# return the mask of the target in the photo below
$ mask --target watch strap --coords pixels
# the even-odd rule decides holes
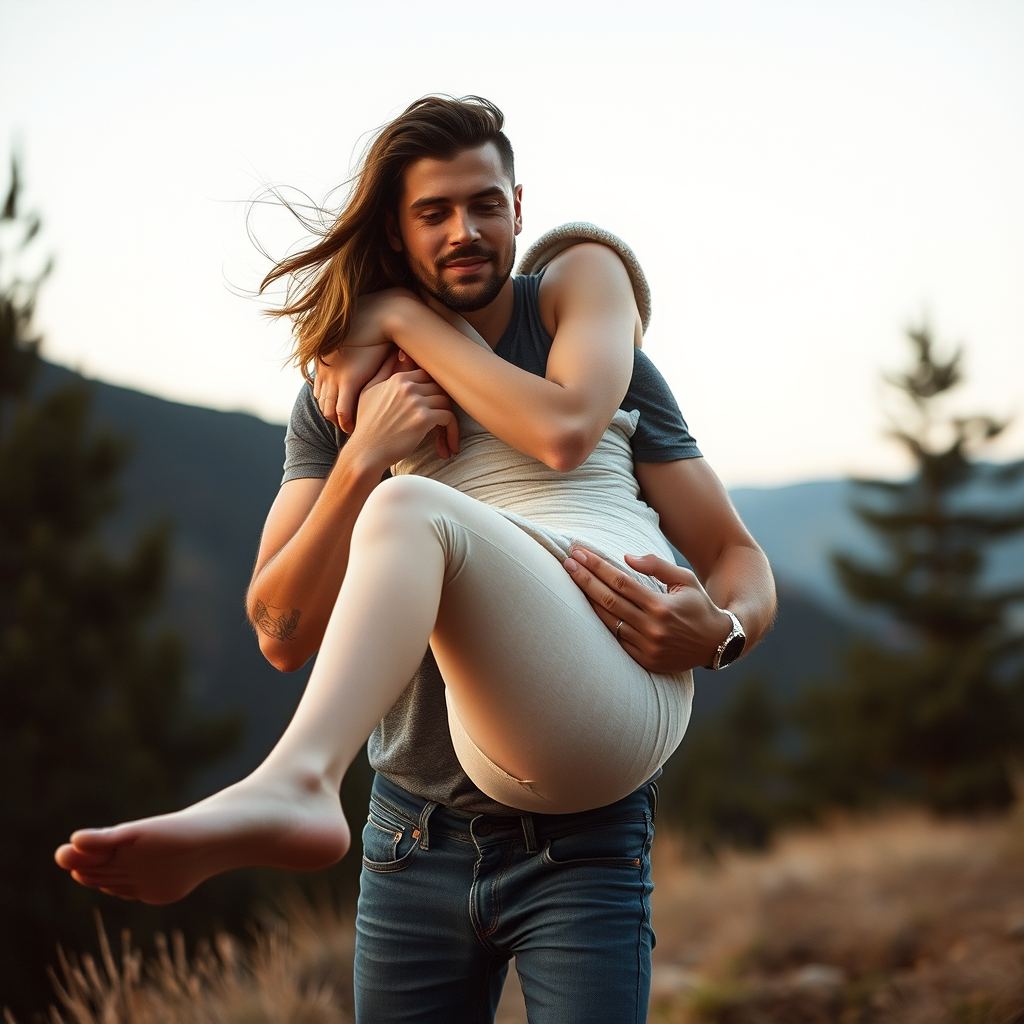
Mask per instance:
[[[741,624],[735,614],[728,609],[723,609],[732,621],[732,628],[730,632],[717,648],[711,663],[706,668],[713,671],[719,671],[729,666],[742,654],[745,644],[746,636]]]

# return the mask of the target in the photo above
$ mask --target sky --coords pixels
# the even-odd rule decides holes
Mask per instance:
[[[302,240],[302,230],[281,209],[250,202],[269,185],[299,190],[319,202],[347,179],[370,132],[426,92],[485,95],[503,108],[525,197],[521,251],[546,229],[569,220],[589,220],[622,236],[636,251],[652,284],[654,317],[644,346],[668,380],[704,453],[728,485],[773,485],[850,474],[898,474],[907,466],[884,432],[893,407],[881,379],[907,363],[906,327],[928,321],[942,344],[965,346],[967,381],[952,407],[1017,417],[990,457],[1024,456],[1024,2],[1017,0],[685,0],[606,3],[602,0],[434,5],[418,0],[262,2],[0,0],[0,145],[20,152],[27,200],[45,219],[39,244],[57,260],[37,308],[47,356],[92,376],[173,399],[285,421],[302,379],[289,364],[289,328],[262,316],[252,292],[269,266],[250,236],[277,257]]]

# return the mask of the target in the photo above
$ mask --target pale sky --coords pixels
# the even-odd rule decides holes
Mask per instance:
[[[44,216],[43,243],[58,259],[38,312],[49,357],[97,377],[183,401],[285,420],[301,379],[287,364],[289,330],[259,316],[259,303],[241,296],[268,268],[246,235],[247,201],[266,183],[301,188],[318,200],[346,178],[366,134],[426,92],[485,94],[504,110],[524,192],[524,248],[545,229],[567,220],[587,219],[618,233],[636,250],[653,286],[654,316],[645,346],[672,386],[705,454],[730,486],[901,470],[897,451],[883,441],[880,374],[906,361],[903,327],[927,316],[941,340],[966,344],[969,381],[958,407],[1019,416],[994,457],[1024,455],[1024,0],[724,0],[612,3],[587,0],[452,5],[398,0],[260,2],[0,0],[0,142],[20,146],[29,200]],[[279,254],[301,235],[280,213],[259,209],[251,222],[262,242]]]

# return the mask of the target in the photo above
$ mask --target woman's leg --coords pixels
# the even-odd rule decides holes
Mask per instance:
[[[347,850],[349,835],[336,794],[345,771],[373,728],[400,696],[431,642],[446,684],[472,777],[486,790],[496,781],[534,810],[576,810],[611,802],[642,783],[679,740],[688,710],[688,695],[675,682],[657,686],[616,644],[557,561],[499,513],[433,480],[406,476],[381,485],[368,501],[354,530],[349,568],[306,690],[290,725],[263,765],[243,781],[183,811],[99,831],[79,831],[58,853],[58,862],[84,883],[128,897],[163,903],[182,897],[208,876],[236,867],[260,864],[307,871],[336,861]]]

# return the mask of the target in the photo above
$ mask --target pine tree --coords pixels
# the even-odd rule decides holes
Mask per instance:
[[[15,242],[0,245],[0,566],[0,823],[0,1002],[21,1007],[46,999],[45,966],[53,962],[57,941],[78,945],[93,928],[86,906],[94,899],[52,864],[53,849],[77,826],[105,824],[174,807],[185,795],[196,773],[228,751],[239,733],[236,720],[197,717],[186,701],[183,647],[177,635],[152,623],[162,598],[169,551],[169,529],[160,525],[137,539],[123,559],[111,557],[99,533],[104,518],[117,506],[116,478],[128,455],[127,441],[89,424],[90,395],[86,384],[74,384],[41,396],[32,389],[40,355],[30,327],[36,295],[48,268],[28,277],[18,277],[17,264],[39,231],[39,217],[21,214],[17,164],[0,218],[0,230]]]
[[[760,850],[767,847],[774,829],[788,812],[787,764],[777,749],[783,718],[763,681],[755,676],[741,684],[723,713],[694,730],[668,764],[659,785],[666,814],[681,824],[689,840],[709,854],[722,845]]]
[[[811,690],[797,712],[808,742],[800,773],[810,801],[863,805],[892,797],[920,802],[939,812],[961,812],[1006,806],[1013,799],[1011,768],[1024,751],[1024,637],[1013,624],[1014,611],[1024,599],[1024,585],[990,586],[984,577],[993,545],[1024,530],[1024,503],[1015,489],[1024,476],[1024,460],[997,466],[976,461],[974,457],[1008,425],[987,415],[960,417],[943,412],[943,401],[962,379],[963,350],[939,357],[928,328],[908,331],[915,359],[908,371],[890,380],[906,406],[889,433],[912,457],[914,469],[908,480],[857,480],[853,511],[873,533],[884,553],[884,561],[866,561],[841,553],[833,558],[842,587],[859,602],[885,611],[903,630],[899,645],[861,642],[851,650],[844,684]]]

